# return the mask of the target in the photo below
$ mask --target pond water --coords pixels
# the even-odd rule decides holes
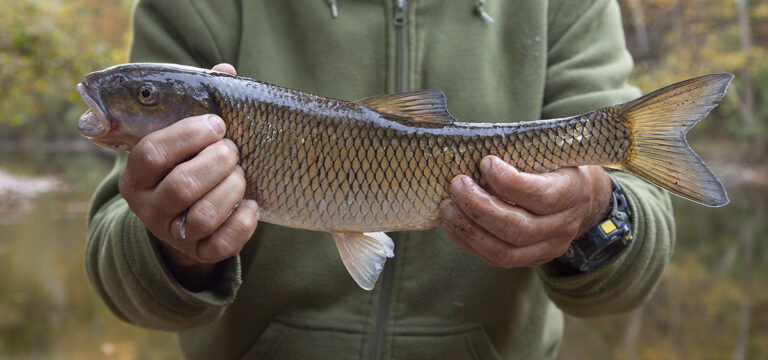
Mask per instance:
[[[560,351],[559,359],[750,358],[768,358],[768,251],[764,240],[768,227],[765,221],[768,195],[765,189],[730,189],[731,204],[724,208],[711,209],[676,200],[678,241],[674,256],[655,295],[645,306],[628,314],[590,319],[568,318],[565,339]],[[42,194],[15,207],[14,213],[0,214],[0,359],[113,359],[175,359],[181,357],[173,334],[141,329],[125,324],[112,315],[91,290],[83,269],[83,251],[85,240],[85,214],[90,193],[113,164],[108,156],[85,152],[69,153],[0,153],[0,169],[13,174],[33,175],[54,174],[66,183],[67,191]]]

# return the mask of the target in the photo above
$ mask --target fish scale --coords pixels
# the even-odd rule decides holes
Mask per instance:
[[[453,177],[462,173],[480,181],[479,162],[485,155],[494,155],[526,172],[540,173],[571,165],[620,163],[629,147],[629,129],[606,112],[600,111],[577,117],[545,122],[518,123],[490,126],[482,124],[456,123],[436,127],[416,125],[394,129],[385,127],[392,121],[358,103],[329,99],[262,84],[258,86],[226,86],[213,84],[220,114],[227,125],[227,135],[241,150],[241,164],[248,180],[247,197],[254,197],[261,206],[261,220],[281,225],[315,230],[388,231],[429,228],[437,224],[439,202],[448,196],[448,185]]]

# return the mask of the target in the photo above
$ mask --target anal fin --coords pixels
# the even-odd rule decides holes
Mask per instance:
[[[366,290],[372,290],[384,266],[386,259],[393,257],[394,244],[391,238],[382,232],[372,233],[346,232],[330,232],[339,251],[342,260],[346,268],[352,277],[360,287]]]

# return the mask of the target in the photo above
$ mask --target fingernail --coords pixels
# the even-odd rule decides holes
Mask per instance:
[[[234,142],[229,139],[224,139],[225,143],[229,146],[238,154],[239,154],[239,150],[237,146]]]
[[[462,191],[464,187],[463,176],[457,176],[453,178],[451,182],[450,189],[452,193],[458,193]]]
[[[243,200],[242,205],[252,209],[257,210],[259,209],[256,201],[251,199],[248,199],[244,201]]]
[[[240,165],[236,165],[235,168],[236,172],[237,171],[243,175],[244,175],[244,170]]]
[[[223,135],[225,131],[225,125],[223,121],[219,116],[212,114],[210,115],[209,115],[207,119],[210,125],[216,134],[221,135]]]
[[[486,174],[490,168],[491,166],[491,159],[488,157],[486,157],[482,159],[480,165],[480,169],[483,174]]]

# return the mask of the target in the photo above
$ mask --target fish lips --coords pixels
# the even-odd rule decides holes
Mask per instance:
[[[95,98],[90,95],[85,85],[78,83],[77,88],[77,92],[90,108],[80,117],[78,124],[78,130],[81,135],[90,139],[98,138],[98,137],[106,135],[111,130],[111,123],[99,101],[97,102]]]

